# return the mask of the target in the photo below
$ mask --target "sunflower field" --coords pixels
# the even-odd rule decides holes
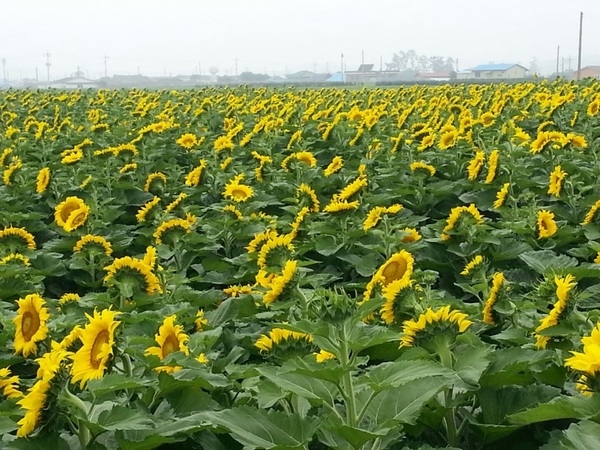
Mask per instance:
[[[209,88],[185,91],[0,91],[0,447],[4,449],[349,449],[600,449],[600,116],[600,83],[559,81],[512,84],[419,86],[384,89]]]

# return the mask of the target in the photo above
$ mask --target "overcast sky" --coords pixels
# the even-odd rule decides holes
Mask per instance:
[[[46,80],[45,52],[50,52],[50,76],[54,79],[69,75],[79,68],[91,78],[103,77],[105,54],[108,74],[170,75],[199,73],[208,74],[209,67],[217,67],[220,74],[235,74],[237,58],[237,71],[264,72],[281,75],[303,69],[334,72],[340,69],[342,52],[347,70],[355,70],[361,62],[363,50],[365,63],[373,63],[378,70],[381,61],[390,62],[394,52],[414,49],[418,54],[456,58],[460,70],[484,63],[519,63],[528,67],[535,56],[542,73],[550,73],[555,67],[558,44],[566,67],[577,68],[579,13],[584,12],[582,65],[600,64],[600,0],[594,0],[378,0],[87,0],[1,0],[0,17],[0,58],[5,58],[9,78],[34,77],[37,66],[40,80]]]

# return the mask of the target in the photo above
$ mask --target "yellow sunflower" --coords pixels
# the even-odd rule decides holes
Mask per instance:
[[[265,293],[263,297],[263,303],[267,306],[279,298],[293,280],[297,270],[297,261],[293,260],[288,260],[285,264],[281,275],[275,275],[270,283],[270,290]]]
[[[494,316],[494,312],[493,308],[497,300],[497,298],[501,288],[506,280],[502,272],[496,272],[492,278],[492,287],[489,293],[489,295],[484,304],[483,311],[483,322],[491,325],[495,324]]]
[[[435,338],[438,333],[449,328],[454,328],[453,333],[455,334],[464,332],[472,324],[467,315],[458,311],[450,309],[450,306],[445,306],[435,310],[429,308],[419,316],[418,320],[408,320],[403,323],[403,334],[400,347],[410,347],[418,344],[423,340],[429,337]]]
[[[78,240],[73,248],[73,252],[81,252],[85,246],[91,245],[100,247],[106,256],[110,256],[112,253],[112,249],[111,245],[104,237],[100,236],[87,234],[82,237]]]
[[[558,228],[556,223],[554,219],[554,213],[547,210],[542,210],[538,212],[537,218],[538,238],[543,239],[548,238],[552,236],[557,232]]]
[[[82,331],[80,338],[82,346],[71,358],[73,362],[71,369],[72,383],[80,382],[80,388],[83,389],[85,385],[89,380],[102,378],[107,368],[109,361],[113,354],[113,349],[115,342],[115,330],[121,322],[114,320],[119,313],[110,309],[106,309],[99,313],[95,309],[93,317],[86,313],[89,322]]]
[[[186,356],[190,354],[187,345],[189,337],[183,330],[183,326],[174,324],[177,316],[173,315],[165,318],[158,332],[155,336],[155,340],[158,346],[147,348],[144,354],[157,356],[162,361],[173,352],[182,351]],[[154,370],[172,373],[181,369],[179,366],[159,366]]]
[[[34,236],[28,232],[25,228],[18,228],[10,226],[0,230],[0,241],[8,240],[14,237],[18,237],[20,241],[24,241],[28,249],[35,250],[36,246]]]
[[[49,184],[50,180],[51,173],[49,168],[47,167],[41,169],[38,173],[36,180],[36,193],[40,194],[46,191]]]
[[[44,340],[48,334],[47,322],[50,316],[48,309],[44,307],[45,302],[41,296],[37,294],[31,294],[17,301],[19,307],[16,317],[12,320],[16,327],[14,342],[14,346],[15,352],[21,354],[25,357],[37,353],[37,343]]]
[[[499,209],[505,202],[509,192],[510,184],[511,183],[505,183],[502,187],[497,193],[495,202],[493,204],[493,208],[495,209]]]
[[[153,234],[155,240],[157,245],[162,244],[164,237],[165,233],[178,228],[184,231],[186,234],[191,232],[191,228],[195,221],[195,217],[190,216],[185,219],[181,219],[177,218],[168,220],[161,223],[157,228]],[[191,218],[193,217],[193,221]]]
[[[103,268],[107,273],[104,279],[105,283],[117,278],[118,274],[123,273],[126,277],[128,272],[133,272],[142,277],[145,283],[145,289],[148,294],[159,293],[163,293],[158,277],[152,272],[152,268],[142,260],[140,260],[128,256],[115,259],[112,264]]]
[[[325,176],[328,177],[336,173],[343,168],[343,159],[339,156],[335,156],[327,167],[325,168],[324,173]]]
[[[194,134],[190,133],[187,133],[182,135],[179,139],[177,139],[176,143],[182,147],[189,150],[193,148],[198,143],[198,139],[197,138]]]
[[[55,213],[54,215],[56,224],[67,231],[71,231],[84,223],[89,213],[89,208],[80,197],[72,196],[60,203],[55,208]]]
[[[156,172],[149,174],[146,180],[144,187],[144,191],[149,193],[153,186],[157,181],[161,182],[163,186],[167,183],[167,179],[166,175],[161,172]]]
[[[46,402],[48,392],[51,388],[51,381],[46,379],[41,379],[36,382],[29,390],[26,396],[16,403],[22,408],[26,410],[24,417],[18,421],[19,428],[17,431],[17,437],[25,437],[29,435],[33,432],[40,421]]]
[[[548,194],[552,195],[556,197],[560,197],[561,190],[563,181],[567,174],[565,171],[563,171],[560,165],[554,167],[554,170],[550,173]]]

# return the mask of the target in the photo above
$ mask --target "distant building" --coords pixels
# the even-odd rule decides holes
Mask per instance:
[[[52,81],[48,84],[40,85],[39,87],[51,88],[60,89],[77,89],[94,88],[98,88],[99,86],[98,82],[93,80],[88,79],[81,76],[73,76]],[[79,72],[75,73],[79,75]]]
[[[479,65],[466,71],[457,72],[457,79],[479,79],[486,80],[519,79],[527,77],[528,69],[518,64],[486,64],[482,65]]]
[[[451,72],[420,72],[415,75],[415,80],[430,81],[449,81],[452,77]]]
[[[583,68],[582,67],[579,73],[579,79],[590,78],[594,78],[598,80],[600,80],[600,66],[587,66]],[[572,75],[572,79],[578,79],[578,71],[574,71]]]

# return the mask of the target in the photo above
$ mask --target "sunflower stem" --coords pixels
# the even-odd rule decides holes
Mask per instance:
[[[347,424],[352,427],[356,427],[357,423],[356,401],[355,396],[352,374],[351,359],[349,354],[348,341],[348,334],[346,328],[347,321],[341,329],[340,352],[340,363],[344,371],[342,382],[342,387],[345,393]]]
[[[458,431],[457,427],[454,407],[452,407],[453,393],[452,388],[449,388],[444,394],[444,405],[446,409],[444,420],[446,431],[447,444],[451,446],[458,446]],[[449,343],[440,342],[440,345],[437,345],[437,352],[440,358],[442,365],[451,369],[453,365],[453,358]]]

